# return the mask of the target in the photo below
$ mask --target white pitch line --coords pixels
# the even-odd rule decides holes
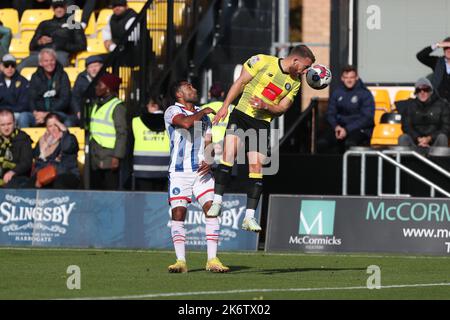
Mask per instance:
[[[137,299],[154,298],[171,297],[188,296],[211,295],[229,294],[250,293],[259,293],[282,292],[300,292],[323,291],[357,290],[361,290],[363,289],[370,290],[365,286],[355,286],[353,287],[333,287],[311,288],[302,288],[268,289],[250,289],[236,290],[214,291],[183,292],[147,294],[139,295],[122,296],[100,297],[92,297],[68,299],[67,300],[116,300]],[[381,286],[380,289],[410,288],[419,287],[427,287],[450,286],[450,283],[434,283],[430,284],[415,284],[395,285]],[[67,299],[56,299],[59,300],[65,300]],[[372,290],[375,292],[378,290]]]
[[[450,259],[450,256],[417,255],[397,254],[386,254],[386,255],[374,253],[363,254],[359,253],[335,253],[331,252],[325,253],[301,253],[291,252],[287,253],[275,252],[253,251],[244,252],[242,251],[221,251],[220,255],[242,255],[247,256],[251,255],[270,256],[303,257],[342,257],[365,258],[383,258],[406,259],[441,259],[446,260]],[[170,250],[140,249],[119,249],[109,248],[105,249],[99,248],[57,248],[51,247],[47,248],[41,247],[0,247],[0,251],[50,251],[73,252],[94,252],[123,253],[134,254],[138,253],[149,254],[172,254],[175,252]],[[191,251],[187,254],[199,254],[203,255],[206,253],[202,251]]]

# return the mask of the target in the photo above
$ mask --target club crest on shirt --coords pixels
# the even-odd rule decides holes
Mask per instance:
[[[285,85],[285,89],[289,91],[289,89],[290,91],[292,87],[290,83],[286,83]]]
[[[357,97],[356,95],[352,97],[351,102],[352,103],[356,104],[358,101],[358,95]]]
[[[172,194],[175,195],[179,195],[180,193],[180,189],[176,187],[177,188],[172,189]]]
[[[247,65],[251,68],[259,61],[260,61],[259,57],[258,56],[254,56],[252,57],[251,57],[247,63]]]
[[[15,86],[17,88],[19,88],[21,86],[21,82],[20,81],[16,81]]]

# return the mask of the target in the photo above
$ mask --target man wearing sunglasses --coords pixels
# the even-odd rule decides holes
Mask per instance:
[[[29,85],[28,80],[19,74],[16,69],[16,58],[10,54],[3,55],[1,62],[2,66],[0,76],[0,109],[10,109],[14,114],[18,128],[30,127],[34,122],[33,116],[29,108],[28,96]]]
[[[47,48],[55,50],[57,55],[57,60],[65,67],[69,65],[70,60],[70,56],[87,49],[87,42],[86,37],[82,28],[73,28],[70,23],[69,16],[67,13],[67,0],[52,0],[51,5],[54,12],[54,16],[52,19],[43,21],[39,24],[30,43],[30,56],[23,60],[18,69],[20,70],[25,67],[37,67],[39,64],[38,55],[40,50]]]
[[[399,137],[398,144],[401,146],[411,146],[415,148],[419,151],[425,151],[430,147],[448,147],[448,137],[450,130],[450,107],[447,101],[439,97],[430,81],[425,78],[420,78],[415,85],[415,90],[416,98],[408,100],[409,104],[405,112],[406,117],[402,116],[402,127],[404,134]]]
[[[450,37],[448,37],[442,41],[425,48],[418,53],[417,57],[419,61],[428,66],[434,71],[431,81],[438,94],[443,98],[450,102]],[[430,55],[431,53],[440,48],[442,48],[444,52],[444,56],[440,57],[434,55]]]

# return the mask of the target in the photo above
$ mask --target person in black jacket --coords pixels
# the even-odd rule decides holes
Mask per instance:
[[[318,152],[342,153],[347,149],[353,146],[364,146],[369,144],[374,124],[374,118],[375,104],[373,96],[359,77],[356,68],[352,66],[346,66],[341,73],[341,84],[331,95],[326,116],[328,123],[330,126],[323,134],[318,141]]]
[[[68,24],[69,18],[67,14],[67,7],[66,0],[52,0],[52,7],[54,11],[54,16],[52,19],[41,22],[37,28],[33,37],[30,43],[30,56],[24,59],[19,66],[19,71],[26,67],[34,67],[38,66],[38,55],[39,51],[45,48],[50,48],[55,50],[57,55],[57,60],[64,66],[68,66],[70,61],[70,56],[87,49],[87,40],[82,28],[75,28]]]
[[[15,127],[15,121],[13,111],[6,109],[0,110],[0,186],[8,188],[15,188],[28,187],[30,179],[28,178],[30,174],[32,165],[32,142],[30,137],[25,133]]]
[[[16,60],[14,56],[8,54],[2,57],[2,71],[0,74],[0,109],[8,108],[13,111],[19,128],[31,127],[34,123],[34,118],[29,108],[28,96],[29,84],[28,80],[19,74],[16,69]]]
[[[116,47],[120,40],[127,31],[130,28],[137,16],[137,13],[133,9],[129,8],[128,9],[127,0],[112,0],[111,3],[113,10],[113,14],[111,17],[109,22],[102,31],[102,35],[105,47],[111,53]],[[132,42],[133,41],[137,40],[137,32],[133,32],[130,36],[128,40]]]
[[[415,85],[415,90],[416,98],[407,100],[409,104],[406,110],[406,117],[402,116],[402,129],[404,134],[399,137],[398,144],[401,146],[411,146],[416,147],[420,151],[421,149],[425,150],[432,146],[437,146],[448,147],[448,137],[450,130],[450,107],[447,101],[441,98],[434,92],[432,83],[427,78],[420,78]]]
[[[49,113],[45,119],[46,131],[34,148],[33,153],[35,161],[35,169],[32,178],[35,187],[39,188],[43,187],[36,178],[37,172],[49,165],[54,165],[57,173],[56,179],[44,187],[59,189],[77,189],[80,184],[80,174],[77,162],[77,156],[79,148],[77,139],[64,125],[57,114]]]
[[[79,121],[81,117],[81,112],[84,111],[84,105],[86,101],[91,102],[96,98],[95,91],[95,87],[93,84],[89,89],[89,87],[93,80],[97,75],[101,69],[104,61],[102,57],[98,55],[96,56],[91,56],[86,59],[86,70],[78,75],[72,90],[71,105],[71,114],[76,115]],[[87,93],[88,87],[89,91]]]
[[[438,94],[443,98],[450,102],[450,37],[447,37],[443,42],[439,42],[423,49],[417,55],[417,59],[422,63],[426,65],[431,68],[434,72],[431,81]],[[444,52],[444,56],[441,57],[429,55],[438,48],[442,48]]]
[[[30,109],[33,113],[35,119],[36,125],[44,125],[44,120],[49,112],[57,113],[67,127],[74,126],[76,116],[70,114],[70,99],[71,95],[69,79],[61,64],[56,61],[56,54],[54,50],[50,49],[43,49],[39,55],[39,61],[40,65],[37,70],[32,76],[30,83],[29,96]]]

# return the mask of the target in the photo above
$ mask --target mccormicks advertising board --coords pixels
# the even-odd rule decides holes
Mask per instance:
[[[324,197],[285,195],[271,195],[269,202],[268,225],[266,241],[266,251],[334,252],[375,252],[450,255],[450,201],[446,199],[357,197]]]

